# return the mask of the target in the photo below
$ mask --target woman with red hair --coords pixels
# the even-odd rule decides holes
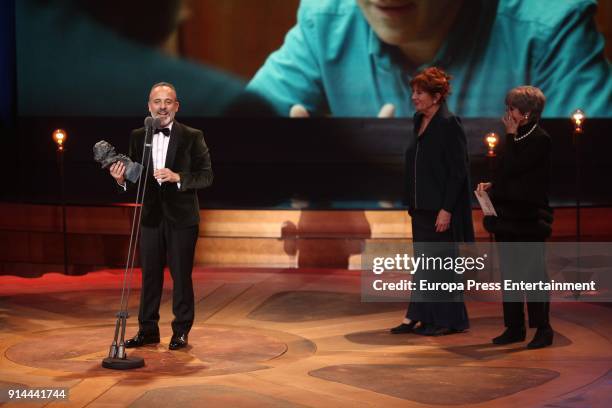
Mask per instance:
[[[414,137],[406,152],[406,169],[407,203],[411,218],[415,257],[419,256],[447,258],[455,256],[457,251],[456,242],[469,242],[475,240],[472,222],[469,179],[469,165],[466,136],[459,118],[449,111],[445,102],[450,90],[450,76],[437,67],[430,67],[417,74],[411,81],[413,103],[417,112],[414,117]],[[415,290],[412,294],[410,304],[404,322],[390,331],[395,334],[413,332],[425,335],[442,335],[462,332],[470,326],[461,292],[429,291]],[[462,277],[454,271],[438,267],[427,270],[420,268],[414,276],[418,288],[421,281],[436,282],[454,282]]]

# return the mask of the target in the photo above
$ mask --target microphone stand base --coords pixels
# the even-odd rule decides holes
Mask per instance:
[[[123,359],[106,357],[103,361],[101,366],[104,368],[118,370],[127,370],[139,368],[144,367],[145,363],[143,358],[139,357],[127,357]]]

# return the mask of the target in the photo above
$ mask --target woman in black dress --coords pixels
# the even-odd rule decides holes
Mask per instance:
[[[469,178],[469,165],[466,136],[460,120],[448,110],[445,100],[450,91],[450,76],[437,67],[430,67],[417,74],[411,81],[413,103],[417,112],[414,117],[414,142],[406,150],[407,199],[412,225],[414,256],[446,257],[456,255],[456,242],[474,241],[471,208]],[[405,318],[400,325],[390,330],[394,334],[414,332],[425,335],[441,335],[461,332],[469,327],[468,317],[461,293],[436,291],[414,291]],[[454,282],[462,277],[451,270],[439,270],[416,271],[413,279],[418,283],[422,280],[433,282]]]
[[[544,241],[551,235],[553,218],[548,199],[551,146],[551,138],[539,125],[539,120],[545,104],[545,97],[540,89],[530,86],[521,86],[510,90],[506,97],[506,113],[502,119],[506,129],[506,140],[493,182],[479,183],[477,191],[488,191],[499,217],[485,217],[484,224],[486,229],[495,235],[498,246],[502,279],[531,282],[548,281],[544,252]],[[529,326],[538,330],[527,348],[540,348],[552,345],[553,331],[549,321],[549,293],[544,291],[529,291],[524,293],[516,291],[503,293],[503,305],[505,332],[492,340],[495,345],[524,341],[526,336],[524,312],[524,297],[527,299]]]

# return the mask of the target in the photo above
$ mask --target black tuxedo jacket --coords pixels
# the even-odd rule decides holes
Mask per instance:
[[[164,183],[160,186],[153,176],[153,166],[149,147],[147,154],[149,158],[149,170],[145,180],[146,188],[143,201],[142,218],[142,225],[153,227],[158,226],[163,219],[176,227],[185,227],[199,224],[199,205],[197,190],[211,185],[213,178],[209,150],[205,143],[202,131],[191,128],[180,123],[175,120],[171,131],[165,166],[180,175],[180,189],[177,183]],[[134,162],[143,162],[143,146],[145,131],[144,127],[132,131],[130,138],[129,155]],[[144,171],[141,177],[145,177]]]

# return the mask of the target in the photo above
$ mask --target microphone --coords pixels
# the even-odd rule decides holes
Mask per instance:
[[[150,116],[147,116],[144,121],[144,125],[146,133],[145,136],[145,147],[151,147],[151,140],[153,133],[154,129],[162,127],[161,126],[161,119],[157,118],[154,118]]]
[[[144,121],[144,124],[145,128],[149,129],[160,128],[161,126],[161,119],[159,118],[154,118],[150,116],[147,116]]]
[[[152,128],[154,120],[154,118],[150,116],[147,116],[144,121],[144,126],[147,130]]]

